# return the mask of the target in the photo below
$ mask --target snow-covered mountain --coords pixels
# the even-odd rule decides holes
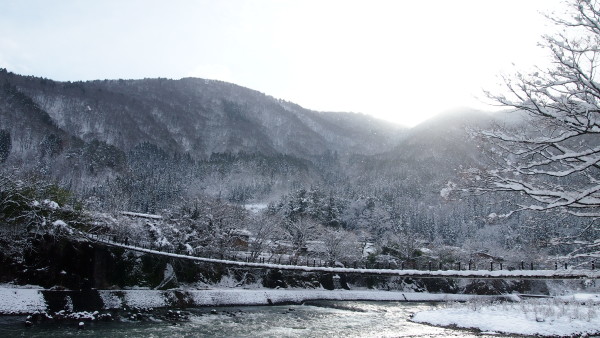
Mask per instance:
[[[65,135],[87,142],[100,141],[126,152],[142,142],[151,143],[168,152],[186,153],[197,159],[202,159],[213,153],[237,153],[286,154],[301,158],[309,158],[328,152],[343,154],[370,154],[391,149],[401,137],[404,131],[401,127],[360,114],[315,112],[268,96],[259,92],[228,83],[192,78],[178,80],[158,79],[130,80],[111,80],[84,82],[58,82],[40,78],[19,76],[6,71],[0,71],[0,83],[4,83],[3,127],[16,135],[23,129],[13,114],[18,111],[21,117],[32,118],[31,106],[48,120],[48,128],[34,128],[36,133],[57,134],[57,129],[61,131],[60,142],[65,142]],[[5,104],[11,94],[21,96],[23,107]]]
[[[77,192],[102,198],[130,195],[130,199],[120,204],[140,212],[178,198],[192,197],[199,193],[222,197],[238,202],[269,199],[302,187],[318,186],[326,190],[349,190],[378,195],[384,194],[429,200],[439,199],[439,191],[465,166],[479,165],[484,159],[465,127],[482,127],[495,119],[487,115],[469,111],[442,115],[409,130],[362,114],[311,111],[293,103],[279,100],[256,91],[228,83],[191,78],[180,79],[106,80],[83,82],[58,82],[42,78],[21,76],[2,70],[0,74],[0,150],[6,149],[5,164],[50,175]]]

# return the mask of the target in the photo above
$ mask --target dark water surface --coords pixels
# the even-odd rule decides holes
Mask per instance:
[[[170,337],[401,337],[475,337],[480,335],[470,332],[440,328],[414,323],[407,321],[413,313],[433,308],[435,304],[384,302],[352,301],[312,301],[304,305],[237,307],[216,307],[217,314],[210,314],[211,308],[185,309],[191,313],[188,321],[172,322],[163,319],[157,314],[142,321],[131,321],[123,318],[110,322],[102,322],[86,323],[85,330],[78,330],[75,322],[55,323],[51,322],[39,323],[31,327],[25,327],[23,316],[14,316],[0,317],[0,337]]]

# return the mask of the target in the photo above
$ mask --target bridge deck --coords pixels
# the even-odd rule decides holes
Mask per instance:
[[[596,270],[499,270],[492,271],[486,270],[422,270],[406,269],[402,270],[386,269],[374,269],[327,267],[314,267],[298,265],[287,265],[281,264],[249,262],[230,260],[209,258],[173,253],[127,245],[111,241],[88,237],[92,241],[106,245],[112,246],[149,254],[201,262],[248,268],[267,269],[274,269],[304,272],[338,273],[345,274],[360,274],[420,278],[449,278],[472,279],[544,279],[548,280],[553,279],[561,280],[576,279],[600,279],[600,271]]]

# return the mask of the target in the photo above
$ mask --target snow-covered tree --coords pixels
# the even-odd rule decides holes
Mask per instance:
[[[550,18],[554,22],[563,27],[562,32],[552,36],[544,36],[542,45],[549,50],[553,64],[547,69],[538,68],[532,73],[520,73],[504,79],[507,90],[505,94],[487,94],[502,106],[509,107],[520,113],[525,113],[525,126],[521,128],[498,128],[482,132],[482,136],[492,143],[491,151],[498,167],[493,170],[471,173],[480,182],[486,182],[484,190],[516,192],[520,194],[518,210],[532,210],[550,213],[554,211],[588,219],[584,226],[567,236],[555,239],[555,244],[577,244],[569,256],[600,256],[600,149],[600,84],[597,71],[600,64],[600,3],[592,0],[573,0],[570,4],[570,14],[568,18]]]
[[[361,254],[357,237],[354,233],[340,228],[322,227],[320,230],[320,235],[325,245],[325,250],[326,258],[330,263],[334,263],[337,261],[355,261],[359,259]]]
[[[249,231],[252,233],[252,237],[250,241],[249,246],[252,261],[254,261],[264,252],[269,248],[269,242],[278,237],[282,237],[282,230],[280,224],[284,222],[279,216],[268,216],[260,213],[252,218],[249,223]]]

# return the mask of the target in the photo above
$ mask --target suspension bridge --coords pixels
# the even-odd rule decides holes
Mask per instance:
[[[533,269],[533,262],[529,265],[531,269],[526,269],[522,261],[519,269],[506,270],[500,265],[500,269],[494,270],[494,263],[489,264],[490,270],[472,269],[469,263],[469,269],[460,269],[464,265],[458,264],[458,269],[444,269],[433,270],[431,263],[425,270],[413,269],[376,268],[340,267],[316,266],[315,261],[310,266],[310,260],[305,260],[306,265],[292,264],[282,264],[278,262],[251,262],[243,260],[210,258],[190,254],[173,252],[160,248],[152,248],[127,244],[111,240],[110,236],[94,235],[87,234],[87,239],[91,241],[102,245],[121,248],[146,254],[165,257],[234,267],[258,269],[273,269],[302,272],[345,274],[356,274],[420,278],[446,278],[469,279],[518,279],[533,280],[538,279],[549,280],[600,279],[600,270],[596,269],[595,262],[591,262],[591,269],[558,269],[558,265],[553,269]]]

